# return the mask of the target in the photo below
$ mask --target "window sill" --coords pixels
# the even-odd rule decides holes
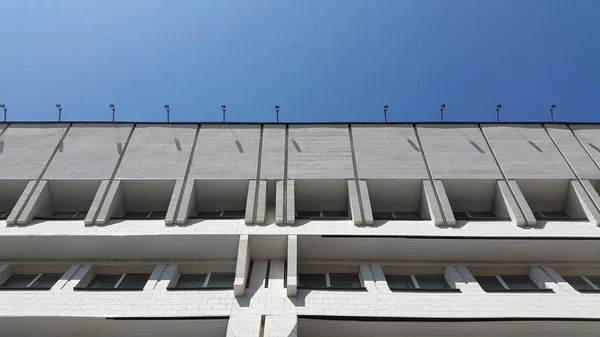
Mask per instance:
[[[367,291],[367,288],[363,287],[357,288],[349,287],[345,288],[335,287],[337,288],[329,287],[331,288],[325,287],[298,287],[298,289],[305,290],[319,290],[338,291]]]
[[[233,290],[233,287],[199,287],[201,288],[195,287],[167,287],[167,290],[172,291],[194,291],[213,290]]]
[[[143,288],[93,288],[77,287],[72,288],[76,291],[124,291],[142,291],[145,289]]]
[[[511,289],[491,290],[486,290],[484,289],[485,292],[492,293],[554,293],[554,289]]]
[[[463,292],[459,289],[427,289],[419,288],[421,289],[411,288],[390,288],[391,291],[396,292],[426,292],[447,293],[460,293]]]

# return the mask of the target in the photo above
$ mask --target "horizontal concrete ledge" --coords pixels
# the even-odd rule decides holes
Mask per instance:
[[[322,122],[281,122],[279,123],[270,121],[260,122],[208,122],[196,121],[168,122],[121,121],[99,121],[94,121],[6,121],[5,123],[9,123],[14,125],[25,124],[38,124],[42,123],[51,124],[62,124],[66,125],[71,124],[133,124],[156,125],[340,125],[357,124],[380,125],[404,125],[427,124],[457,124],[461,125],[470,124],[474,124],[491,125],[498,124],[498,122],[488,121],[440,121],[396,122],[353,121],[341,122],[326,121]],[[513,121],[507,122],[503,121],[499,124],[508,125],[516,124],[525,125],[538,125],[542,124],[551,125],[599,125],[600,122],[583,122],[553,121]]]
[[[470,318],[418,317],[385,317],[379,316],[375,317],[371,316],[327,316],[321,315],[317,316],[309,315],[297,315],[298,319],[324,320],[341,321],[353,321],[382,322],[492,322],[505,321],[509,322],[513,321],[526,322],[600,322],[600,318],[558,317],[476,317]]]

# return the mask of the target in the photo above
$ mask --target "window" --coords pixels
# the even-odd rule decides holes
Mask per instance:
[[[323,274],[299,274],[299,282],[298,287],[308,289],[364,289],[358,273],[325,273]]]
[[[567,213],[563,212],[548,211],[540,212],[539,211],[534,213],[535,218],[538,220],[551,220],[558,221],[579,220],[585,220],[583,219],[569,216]]]
[[[313,219],[334,220],[344,220],[349,219],[348,211],[296,211],[296,219]]]
[[[87,285],[84,289],[93,290],[113,290],[117,289],[128,290],[142,290],[150,277],[150,273],[127,273],[125,274],[99,274],[94,276],[94,277]]]
[[[494,212],[488,211],[464,211],[460,212],[454,212],[454,216],[456,220],[472,220],[477,221],[496,220],[500,220],[501,218],[497,216]]]
[[[386,280],[391,291],[392,290],[418,290],[441,291],[448,291],[459,290],[451,288],[443,275],[418,275],[411,274],[407,275],[386,275]]]
[[[198,212],[194,218],[205,219],[243,219],[245,216],[245,210],[224,210],[222,211],[202,211]]]
[[[528,275],[499,275],[495,276],[476,276],[475,278],[480,285],[486,292],[505,291],[525,291],[552,290],[550,289],[540,289],[534,281]]]
[[[216,273],[201,274],[199,273],[185,273],[179,274],[178,280],[173,287],[169,287],[170,290],[182,290],[205,289],[232,289],[235,278],[235,273],[214,272]]]
[[[4,220],[7,219],[10,213],[11,212],[5,211],[0,211],[0,220]]]
[[[4,282],[0,285],[0,289],[28,289],[47,290],[51,289],[54,284],[58,281],[63,274],[61,273],[48,273],[26,274],[16,273],[18,274],[13,274]]]
[[[418,212],[374,212],[373,215],[374,220],[424,220]]]
[[[125,214],[122,218],[123,219],[138,219],[136,220],[145,219],[165,219],[166,217],[166,211],[153,211],[151,212],[129,212]]]
[[[52,219],[58,219],[62,220],[73,219],[84,219],[87,215],[87,211],[82,211],[78,212],[55,212],[49,217]]]
[[[600,276],[596,275],[593,276],[589,275],[587,276],[581,275],[579,276],[567,276],[563,277],[573,288],[580,292],[600,292]]]

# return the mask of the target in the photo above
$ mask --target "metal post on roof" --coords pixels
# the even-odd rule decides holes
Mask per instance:
[[[279,115],[280,105],[275,105],[275,108],[274,106],[276,113],[276,122],[279,123]]]
[[[444,114],[443,114],[445,107],[446,109],[446,104],[441,104],[440,109],[440,111],[441,121],[444,122]]]
[[[497,122],[499,122],[499,112],[502,107],[502,104],[497,104],[496,108],[496,112]]]
[[[223,116],[222,121],[225,122],[226,118],[225,119],[226,109],[226,105],[222,104],[224,105],[221,105],[222,111]]]
[[[169,124],[170,120],[170,106],[169,104],[165,104],[164,107],[166,111],[167,115],[167,121]]]
[[[55,104],[56,108],[57,108],[59,113],[58,118],[59,123],[61,120],[62,113],[62,109],[61,104]]]
[[[116,121],[115,120],[115,105],[113,104],[109,104],[109,106],[112,111],[112,122]]]
[[[384,117],[384,122],[388,123],[387,122],[387,114],[388,106],[386,103],[383,107]]]
[[[6,122],[7,112],[7,108],[5,104],[0,104],[0,108],[2,108],[4,113],[4,122]]]
[[[552,104],[550,108],[551,121],[554,122],[554,109],[555,109],[557,105],[556,104]]]

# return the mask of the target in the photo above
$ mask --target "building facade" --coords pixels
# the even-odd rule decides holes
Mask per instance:
[[[373,336],[598,336],[600,332],[600,124],[530,123],[306,124],[240,123],[164,124],[126,123],[62,123],[0,123],[0,336],[174,336],[270,337]]]

